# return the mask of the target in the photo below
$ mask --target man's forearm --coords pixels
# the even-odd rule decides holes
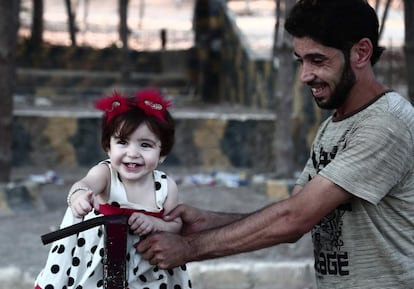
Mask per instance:
[[[210,211],[208,212],[209,216],[206,219],[208,223],[206,229],[216,228],[219,227],[227,225],[243,218],[247,216],[247,214],[236,213],[232,213],[216,212]]]
[[[192,261],[198,261],[226,256],[257,249],[257,247],[266,247],[261,244],[259,234],[256,235],[257,231],[261,231],[257,223],[255,224],[249,221],[248,214],[231,214],[212,212],[208,212],[207,218],[209,227],[202,231],[185,236],[186,242],[191,249],[186,252],[187,262]],[[242,240],[246,240],[250,238],[250,242],[246,245]]]
[[[186,252],[186,261],[198,261],[226,256],[242,253],[264,248],[281,243],[296,241],[304,234],[301,215],[296,213],[292,206],[291,201],[286,200],[268,206],[256,212],[244,215],[230,214],[220,214],[216,215],[215,227],[193,234],[185,236],[186,242],[191,249]],[[293,206],[298,209],[304,206]]]
[[[193,235],[186,236],[190,249],[187,255],[188,261],[196,261],[232,255],[264,248],[282,243],[288,243],[296,241],[309,231],[325,216],[339,205],[347,201],[351,198],[350,194],[323,177],[315,177],[305,188],[288,199],[273,203],[262,209],[238,219],[234,215],[218,214],[216,224],[222,219],[222,226],[217,226],[208,230],[202,231]],[[226,226],[225,220],[229,221]]]

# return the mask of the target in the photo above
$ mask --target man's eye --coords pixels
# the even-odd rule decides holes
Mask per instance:
[[[321,65],[323,63],[323,59],[321,58],[313,58],[312,61],[313,64],[316,65]]]
[[[296,58],[294,59],[296,63],[301,64],[299,65],[303,64],[303,60],[300,58]]]

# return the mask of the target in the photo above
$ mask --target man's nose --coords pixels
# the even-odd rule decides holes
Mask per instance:
[[[300,80],[302,83],[306,83],[311,81],[313,80],[315,76],[313,70],[309,65],[303,64],[300,69]]]

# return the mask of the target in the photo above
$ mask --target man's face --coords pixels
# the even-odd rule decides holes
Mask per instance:
[[[310,87],[315,100],[318,106],[324,109],[336,109],[342,106],[348,97],[350,91],[354,85],[356,80],[355,75],[350,65],[349,59],[344,57],[343,51],[333,48],[324,46],[307,37],[302,38],[294,38],[294,44],[295,54],[299,63],[301,64],[301,68],[300,78],[302,82]]]

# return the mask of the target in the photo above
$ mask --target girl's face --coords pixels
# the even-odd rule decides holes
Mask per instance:
[[[111,136],[110,143],[110,147],[108,153],[112,166],[119,174],[122,180],[139,181],[141,178],[150,176],[152,179],[152,172],[166,157],[160,157],[161,143],[159,139],[149,128],[147,124],[143,123],[126,139],[122,139],[115,135]]]

